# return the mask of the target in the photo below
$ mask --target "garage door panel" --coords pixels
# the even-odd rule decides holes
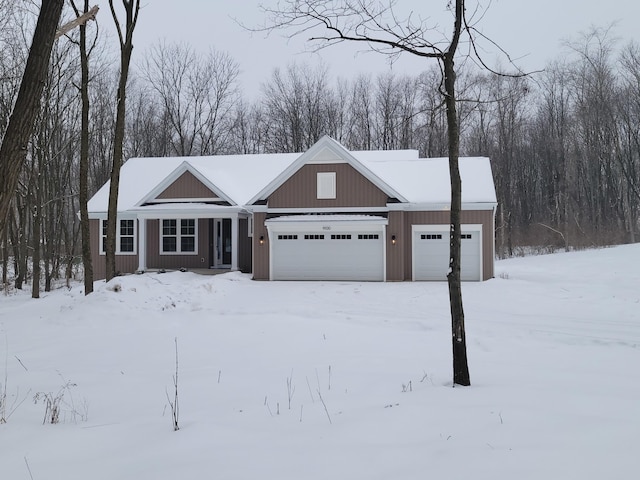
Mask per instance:
[[[298,232],[290,235],[296,239],[284,239],[275,234],[272,243],[272,280],[349,280],[380,281],[384,280],[384,253],[383,236],[379,233],[350,233],[320,234],[308,232]]]
[[[449,230],[422,231],[418,225],[413,234],[413,279],[417,281],[426,281],[430,280],[441,281],[445,280],[449,271]],[[480,232],[465,230],[464,224],[462,228],[461,251],[461,279],[465,281],[477,281],[481,279],[480,262],[481,249]]]

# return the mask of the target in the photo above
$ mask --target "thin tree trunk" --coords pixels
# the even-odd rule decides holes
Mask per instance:
[[[10,202],[15,194],[19,174],[27,155],[27,147],[40,106],[41,98],[48,72],[50,57],[57,27],[61,16],[64,0],[43,0],[19,91],[16,100],[0,149],[0,177],[2,184],[0,190],[0,239],[6,227]]]
[[[40,246],[41,228],[41,187],[42,187],[39,174],[39,165],[34,173],[36,177],[35,184],[36,188],[35,199],[33,210],[33,224],[32,241],[33,249],[32,262],[33,266],[32,283],[32,298],[36,299],[40,298],[41,250]]]
[[[447,277],[448,281],[452,327],[453,363],[453,383],[465,386],[471,385],[467,361],[466,342],[460,271],[461,245],[461,229],[460,220],[462,187],[459,169],[459,139],[460,135],[456,104],[454,58],[461,30],[464,0],[456,0],[456,17],[453,37],[450,48],[443,57],[445,97],[448,129],[448,148],[451,189],[450,250],[450,271]]]
[[[109,0],[109,2],[120,40],[121,57],[120,74],[117,96],[117,104],[113,151],[113,161],[110,184],[108,210],[105,260],[106,264],[106,282],[116,276],[116,261],[115,257],[117,228],[117,207],[120,173],[123,160],[123,148],[125,131],[126,109],[126,87],[133,46],[132,40],[140,4],[138,0],[122,0],[126,13],[126,21],[124,33],[122,31],[113,6],[113,0]]]
[[[79,193],[82,249],[82,253],[84,276],[84,288],[85,296],[93,292],[93,268],[91,252],[90,231],[90,224],[87,205],[88,201],[88,181],[89,159],[89,109],[90,109],[88,88],[89,78],[89,69],[86,39],[86,24],[81,24],[80,29],[81,86],[80,89],[82,105],[81,120],[81,135],[80,158],[79,173],[80,177],[79,182],[80,189]],[[89,11],[89,0],[84,0],[84,12]],[[78,10],[75,15],[79,15]]]

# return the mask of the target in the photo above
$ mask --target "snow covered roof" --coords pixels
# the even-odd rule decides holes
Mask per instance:
[[[373,173],[382,178],[392,187],[402,193],[409,203],[450,203],[451,195],[448,158],[417,158],[409,160],[401,159],[397,160],[391,157],[372,160],[365,158],[361,160]],[[462,203],[493,203],[497,201],[489,157],[462,157],[458,160],[462,183]]]
[[[251,197],[265,185],[276,177],[301,154],[298,153],[288,154],[226,155],[199,157],[164,157],[132,158],[123,165],[121,170],[118,200],[118,211],[122,212],[141,206],[143,200],[160,184],[184,163],[190,166],[211,182],[221,194],[227,197],[236,205],[245,205]],[[88,201],[88,212],[98,213],[107,211],[110,182],[108,182]]]
[[[420,159],[417,150],[373,151],[348,151],[337,142],[329,137],[324,137],[305,153],[241,155],[226,155],[195,157],[132,158],[123,165],[121,169],[118,203],[118,212],[137,210],[182,173],[187,170],[195,174],[208,187],[222,198],[237,206],[249,205],[274,189],[306,162],[329,162],[337,155],[349,163],[390,196],[398,198],[402,202],[423,204],[450,203],[450,187],[448,158]],[[459,162],[462,180],[462,203],[496,203],[496,196],[489,159],[485,157],[463,157]],[[88,209],[90,213],[99,214],[106,212],[108,207],[109,181],[89,200]]]

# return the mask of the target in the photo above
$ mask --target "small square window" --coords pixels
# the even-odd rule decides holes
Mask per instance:
[[[182,220],[181,221],[181,235],[195,235],[195,219],[184,219]]]
[[[176,235],[177,231],[176,220],[163,220],[163,229],[162,234],[165,235]]]
[[[194,252],[195,250],[195,237],[191,236],[184,236],[186,237],[181,237],[181,251],[184,252]]]
[[[120,240],[120,251],[123,252],[134,252],[134,238],[131,236],[127,237],[121,237]]]
[[[162,251],[165,252],[176,252],[177,250],[177,240],[175,236],[165,236],[162,238],[163,246]]]

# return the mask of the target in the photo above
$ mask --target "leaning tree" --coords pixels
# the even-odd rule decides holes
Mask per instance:
[[[461,194],[462,188],[458,162],[460,139],[460,129],[457,111],[456,76],[459,45],[464,36],[468,49],[464,56],[472,57],[488,69],[479,54],[476,42],[480,39],[488,40],[474,26],[474,18],[482,16],[480,6],[471,16],[467,15],[465,0],[447,0],[446,7],[453,17],[453,30],[447,34],[432,26],[425,20],[411,14],[403,19],[395,10],[397,1],[381,2],[370,0],[283,0],[275,8],[262,7],[269,18],[264,30],[286,29],[293,31],[292,35],[311,34],[310,42],[318,49],[345,42],[361,43],[369,48],[393,58],[402,53],[437,61],[441,72],[441,80],[439,89],[446,112],[448,131],[448,150],[451,190],[450,225],[450,256],[448,281],[452,327],[453,361],[453,383],[461,385],[470,385],[466,348],[466,342],[460,271],[461,245]]]
[[[20,87],[0,148],[0,239],[4,236],[10,204],[14,196],[18,181],[19,175],[28,153],[28,146],[33,128],[40,110],[41,99],[49,68],[49,61],[63,7],[64,0],[43,0],[35,29],[31,46],[25,67]]]

